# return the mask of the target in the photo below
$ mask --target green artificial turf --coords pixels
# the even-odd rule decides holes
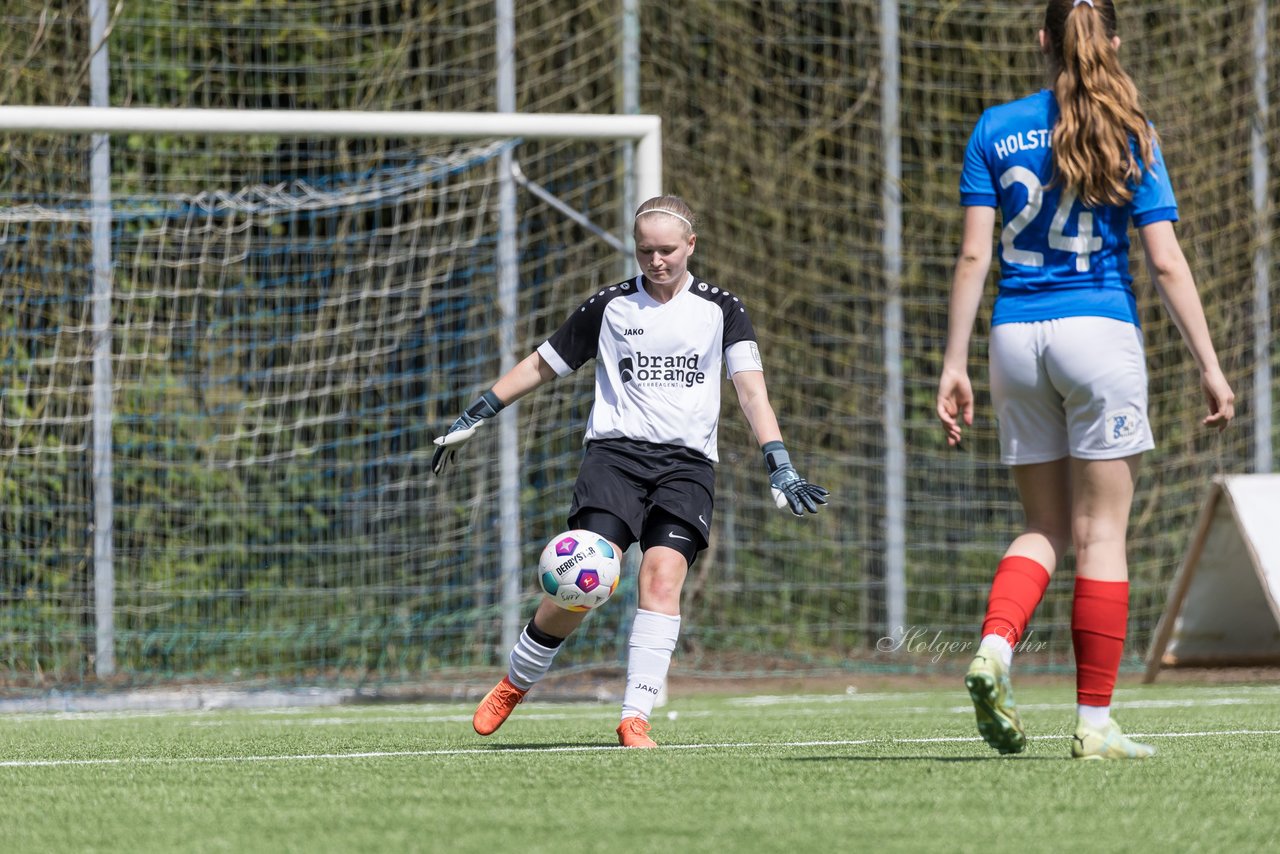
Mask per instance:
[[[1025,755],[1001,758],[977,739],[963,690],[761,697],[677,697],[654,716],[657,751],[624,751],[615,747],[616,705],[538,702],[536,691],[497,735],[484,740],[470,731],[471,706],[441,704],[159,714],[12,715],[0,717],[0,821],[4,851],[453,852],[617,852],[1046,851],[1280,850],[1280,685],[1159,685],[1118,691],[1115,718],[1160,750],[1154,760],[1078,763],[1067,758],[1074,697],[1066,686],[1017,689],[1031,741]]]

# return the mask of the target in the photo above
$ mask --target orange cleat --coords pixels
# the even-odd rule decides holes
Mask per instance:
[[[513,685],[505,676],[483,699],[473,715],[473,727],[478,734],[485,736],[492,734],[501,726],[527,694],[527,690],[522,690]]]
[[[628,748],[656,748],[657,744],[648,734],[650,727],[650,723],[640,716],[631,716],[622,720],[616,731],[621,745]]]

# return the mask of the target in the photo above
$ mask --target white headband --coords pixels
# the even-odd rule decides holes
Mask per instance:
[[[642,216],[646,214],[657,213],[665,214],[673,217],[685,223],[690,229],[694,229],[691,221],[679,214],[669,210],[657,208],[640,211],[635,218],[637,220]]]
[[[1073,8],[1082,4],[1086,4],[1092,7],[1096,8],[1093,0],[1074,0],[1073,4]]]

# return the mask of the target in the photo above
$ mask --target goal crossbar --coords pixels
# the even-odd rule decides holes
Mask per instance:
[[[0,106],[0,132],[177,133],[220,135],[281,135],[331,137],[390,137],[519,138],[554,140],[591,139],[635,141],[637,190],[639,199],[661,194],[661,118],[653,115],[607,115],[539,113],[257,110],[183,108]]]

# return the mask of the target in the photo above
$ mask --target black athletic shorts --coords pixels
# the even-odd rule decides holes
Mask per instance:
[[[603,511],[619,519],[630,536],[628,542],[615,542],[623,551],[637,540],[646,548],[657,543],[653,535],[674,536],[678,539],[666,544],[684,552],[691,563],[694,555],[707,547],[714,501],[715,467],[706,457],[688,448],[623,439],[603,439],[588,442],[575,487],[569,517],[569,527],[578,527],[577,520],[596,511]],[[677,531],[683,529],[696,539],[691,550],[680,548]]]

